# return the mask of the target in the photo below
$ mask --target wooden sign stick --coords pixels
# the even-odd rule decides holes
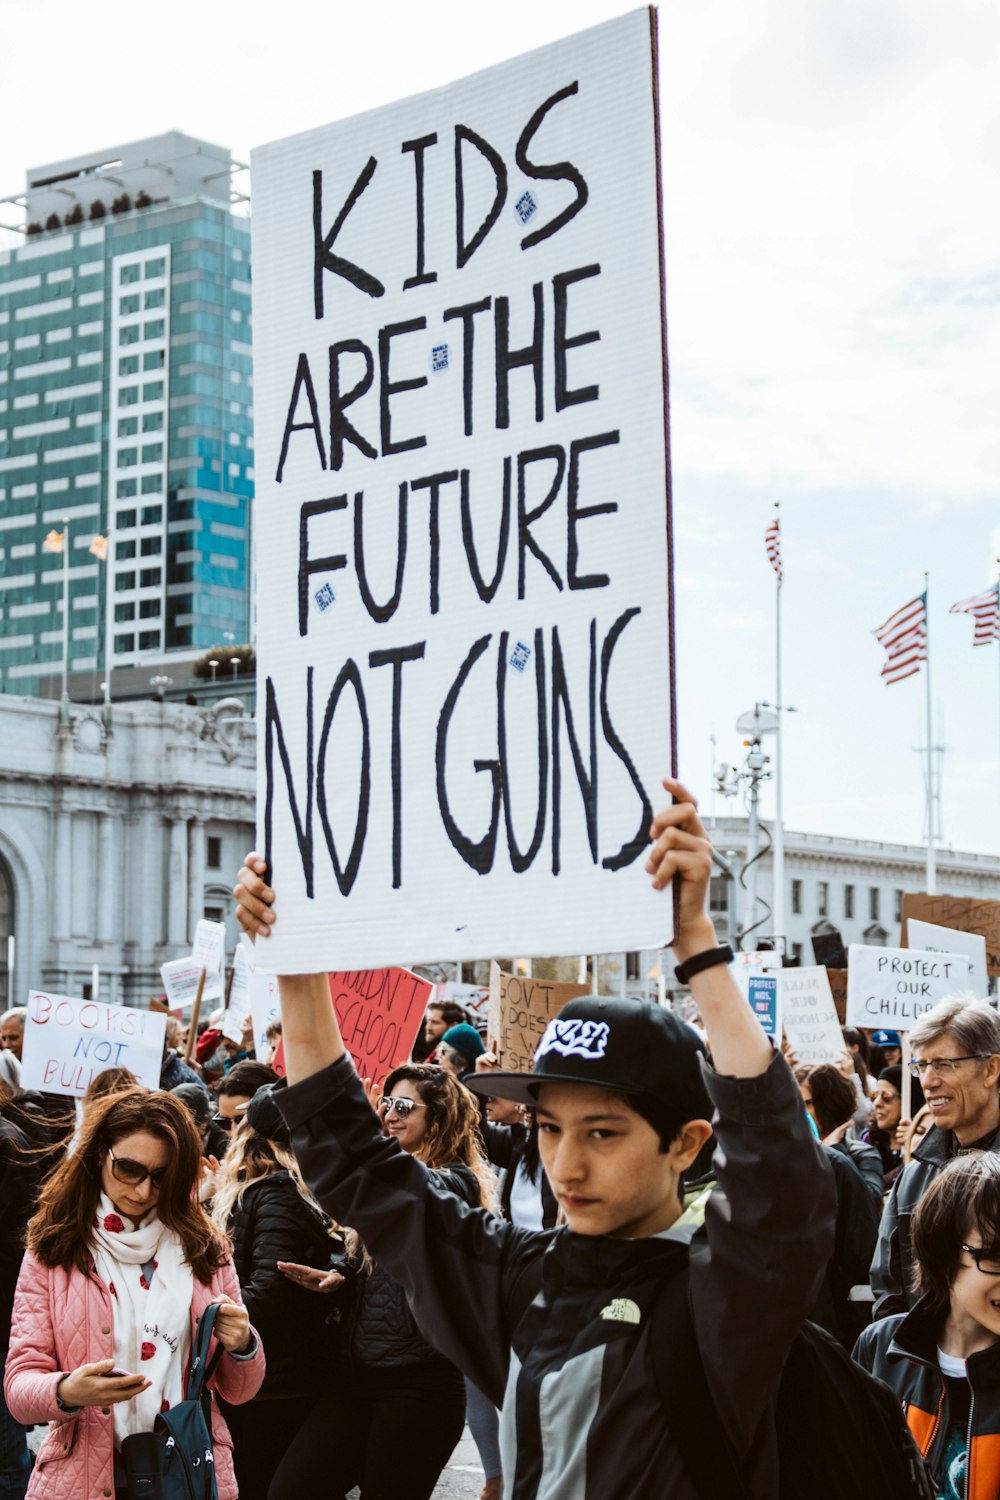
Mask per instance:
[[[902,1045],[901,1111],[901,1118],[909,1120],[911,1104],[911,1074],[910,1069],[911,1051],[908,1030],[901,1033]]]
[[[193,1005],[183,1060],[189,1064],[197,1038],[197,1031],[202,995],[206,979],[206,970],[203,966],[200,972],[198,986]]]

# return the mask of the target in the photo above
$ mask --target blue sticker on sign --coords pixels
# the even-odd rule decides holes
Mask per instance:
[[[335,603],[336,597],[335,592],[332,586],[329,582],[325,582],[315,593],[314,598],[316,604],[320,611],[324,613]]]
[[[449,369],[449,347],[446,342],[433,347],[431,353],[431,368],[433,374],[441,373]]]
[[[530,648],[525,643],[518,641],[509,659],[510,665],[519,672],[523,672],[527,664],[531,654]]]
[[[538,204],[531,191],[525,190],[515,203],[515,209],[522,224],[527,224],[537,211]]]

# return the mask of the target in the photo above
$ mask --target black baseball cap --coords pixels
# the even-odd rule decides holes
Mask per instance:
[[[548,1025],[536,1050],[533,1072],[489,1071],[467,1076],[463,1082],[478,1095],[511,1100],[531,1108],[536,1105],[540,1087],[547,1082],[567,1082],[594,1085],[624,1093],[652,1097],[686,1119],[712,1119],[713,1108],[704,1083],[701,1061],[706,1051],[697,1033],[671,1011],[645,1000],[587,996],[571,1000]]]

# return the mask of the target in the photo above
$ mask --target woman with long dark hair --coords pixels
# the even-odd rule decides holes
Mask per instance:
[[[347,1332],[347,1368],[337,1390],[316,1404],[278,1469],[268,1500],[292,1500],[321,1492],[339,1497],[358,1483],[363,1500],[429,1500],[439,1476],[463,1431],[466,1400],[464,1376],[425,1341],[417,1328],[401,1286],[359,1248],[344,1296],[354,1296]],[[407,1063],[389,1074],[382,1090],[369,1093],[386,1132],[405,1151],[426,1164],[439,1187],[457,1195],[473,1207],[495,1207],[495,1178],[483,1153],[478,1130],[480,1107],[468,1089],[441,1067]],[[338,1273],[297,1265],[282,1265],[289,1278],[313,1290],[335,1290],[342,1280]]]
[[[51,1424],[28,1487],[28,1500],[52,1496],[127,1495],[127,1477],[121,1451],[125,1437],[152,1430],[157,1414],[182,1401],[195,1324],[209,1303],[219,1303],[214,1340],[225,1350],[210,1384],[234,1404],[252,1398],[264,1374],[263,1352],[246,1313],[226,1245],[194,1195],[201,1168],[201,1143],[188,1114],[171,1095],[135,1088],[94,1101],[85,1111],[76,1144],[47,1179],[28,1229],[26,1253],[16,1289],[5,1389],[8,1406],[18,1421]],[[236,1500],[230,1436],[218,1408],[213,1405],[212,1432],[219,1500]]]

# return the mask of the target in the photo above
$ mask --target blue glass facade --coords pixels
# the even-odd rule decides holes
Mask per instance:
[[[199,198],[159,204],[36,235],[0,255],[0,690],[36,694],[61,672],[64,555],[43,550],[46,534],[69,526],[69,674],[102,677],[106,668],[191,658],[214,646],[250,640],[251,505],[253,492],[250,247],[249,222],[224,205]],[[88,550],[97,536],[110,537],[106,562]]]

